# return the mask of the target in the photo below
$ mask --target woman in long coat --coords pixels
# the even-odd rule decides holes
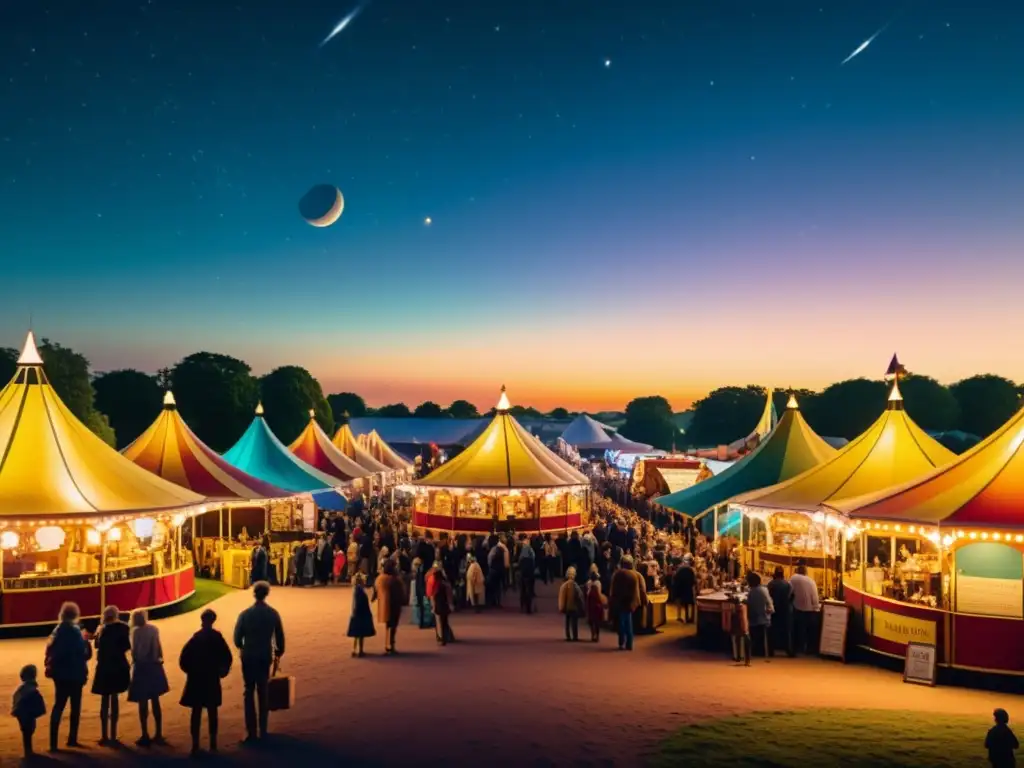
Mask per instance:
[[[485,601],[486,591],[486,584],[484,574],[481,565],[473,554],[467,556],[469,564],[466,573],[466,596],[468,601],[473,607],[476,612],[479,612]]]
[[[438,620],[437,631],[437,640],[443,646],[455,639],[449,623],[454,601],[452,587],[440,562],[436,562],[433,569],[432,592],[431,597],[433,604],[433,611]]]
[[[206,609],[201,616],[201,629],[190,638],[182,649],[179,660],[179,666],[186,676],[186,680],[180,703],[191,710],[190,730],[192,739],[192,756],[199,754],[200,730],[203,710],[207,710],[209,731],[210,751],[217,752],[218,709],[222,702],[221,680],[230,672],[233,659],[230,649],[220,632],[212,628],[217,618],[213,609]]]
[[[405,588],[401,579],[397,574],[397,567],[393,560],[387,559],[383,565],[383,571],[375,582],[375,598],[378,604],[377,613],[378,622],[386,626],[385,649],[385,654],[396,654],[395,641],[403,605],[406,601]]]
[[[119,715],[119,695],[127,691],[130,685],[130,667],[127,655],[131,650],[129,626],[121,621],[119,609],[115,606],[108,606],[103,610],[102,623],[95,637],[97,663],[91,692],[101,696],[100,718],[101,722],[101,745],[116,745],[118,741],[117,730]]]
[[[128,701],[138,704],[141,729],[141,738],[136,742],[138,746],[148,746],[152,743],[163,744],[162,723],[162,712],[159,698],[170,690],[164,667],[164,662],[158,629],[155,625],[148,623],[147,611],[139,609],[133,612],[131,617],[132,631],[131,639],[132,651],[132,673],[128,696]],[[152,707],[155,729],[154,739],[150,740],[148,725],[150,707]]]
[[[361,658],[365,656],[363,649],[363,642],[366,637],[373,637],[376,633],[369,598],[365,589],[366,579],[365,574],[359,572],[353,577],[352,606],[347,635],[353,639],[353,647],[352,656]]]

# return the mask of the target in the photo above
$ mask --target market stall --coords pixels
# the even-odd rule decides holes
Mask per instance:
[[[456,532],[489,533],[497,529],[514,529],[518,531],[561,532],[581,527],[588,519],[590,499],[588,479],[549,450],[510,415],[508,399],[503,388],[495,417],[481,435],[459,455],[420,480],[403,488],[414,494],[413,523],[418,528]]]
[[[116,605],[123,611],[164,606],[184,599],[194,592],[192,553],[182,546],[181,527],[192,515],[204,511],[204,497],[147,472],[109,447],[70,412],[50,385],[32,334],[28,334],[13,380],[0,393],[0,573],[0,621],[5,626],[55,623],[62,602],[78,602],[83,618],[97,618],[105,605]]]

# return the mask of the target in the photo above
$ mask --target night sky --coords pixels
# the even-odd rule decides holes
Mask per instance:
[[[948,381],[988,370],[1024,380],[1019,290],[1024,278],[1024,5],[1017,2],[683,2],[375,0],[323,48],[320,43],[355,6],[354,2],[40,1],[2,4],[0,21],[0,346],[18,346],[31,314],[36,332],[87,353],[97,371],[128,366],[153,371],[201,348],[241,356],[260,374],[282,363],[305,365],[329,391],[355,390],[374,403],[469,398],[488,408],[505,382],[514,403],[620,409],[631,396],[661,393],[680,407],[718,384],[817,386],[848,376],[880,376],[895,349],[910,369]],[[336,226],[317,230],[302,221],[296,203],[310,186],[323,181],[341,187],[347,206]],[[843,66],[841,61],[883,26],[871,45]]]

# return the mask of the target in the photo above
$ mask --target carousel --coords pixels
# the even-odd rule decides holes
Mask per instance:
[[[0,618],[3,626],[43,625],[56,622],[62,602],[76,601],[84,618],[99,617],[105,605],[117,605],[122,611],[166,606],[183,600],[195,592],[192,554],[182,546],[181,528],[190,517],[205,511],[205,497],[148,472],[107,445],[72,414],[49,384],[33,335],[29,332],[13,379],[0,393]]]
[[[173,394],[169,391],[165,394],[162,412],[146,431],[122,451],[123,455],[141,467],[173,483],[207,498],[205,514],[196,514],[191,523],[191,539],[192,551],[200,572],[238,587],[247,586],[252,543],[265,534],[270,534],[272,541],[270,556],[273,565],[282,570],[290,533],[303,531],[304,510],[312,501],[310,494],[297,494],[252,476],[225,461],[192,431],[181,416]]]
[[[940,666],[1024,676],[1024,501],[1024,410],[973,449],[916,481],[870,495],[831,504],[832,511],[846,519],[842,568],[843,599],[856,616],[854,642],[876,653],[904,657],[908,641],[936,645],[936,660]]]
[[[591,500],[589,480],[547,448],[509,414],[510,405],[503,386],[495,417],[481,435],[461,453],[420,480],[401,489],[414,493],[413,523],[416,528],[459,533],[490,533],[496,530],[514,530],[518,532],[564,532],[587,524]]]

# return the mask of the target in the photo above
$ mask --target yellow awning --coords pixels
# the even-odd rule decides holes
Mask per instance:
[[[498,412],[482,434],[461,453],[414,484],[428,487],[516,489],[570,487],[587,484],[582,476],[557,457],[508,413],[508,401],[503,388]]]
[[[839,451],[832,459],[789,480],[770,487],[735,496],[729,502],[752,507],[811,512],[840,501],[914,480],[953,460],[955,455],[924,432],[906,413],[898,388],[894,382],[886,410],[866,431]]]
[[[39,520],[172,510],[202,504],[204,497],[162,479],[125,458],[95,435],[70,412],[49,384],[30,332],[13,380],[0,392],[0,520]]]

